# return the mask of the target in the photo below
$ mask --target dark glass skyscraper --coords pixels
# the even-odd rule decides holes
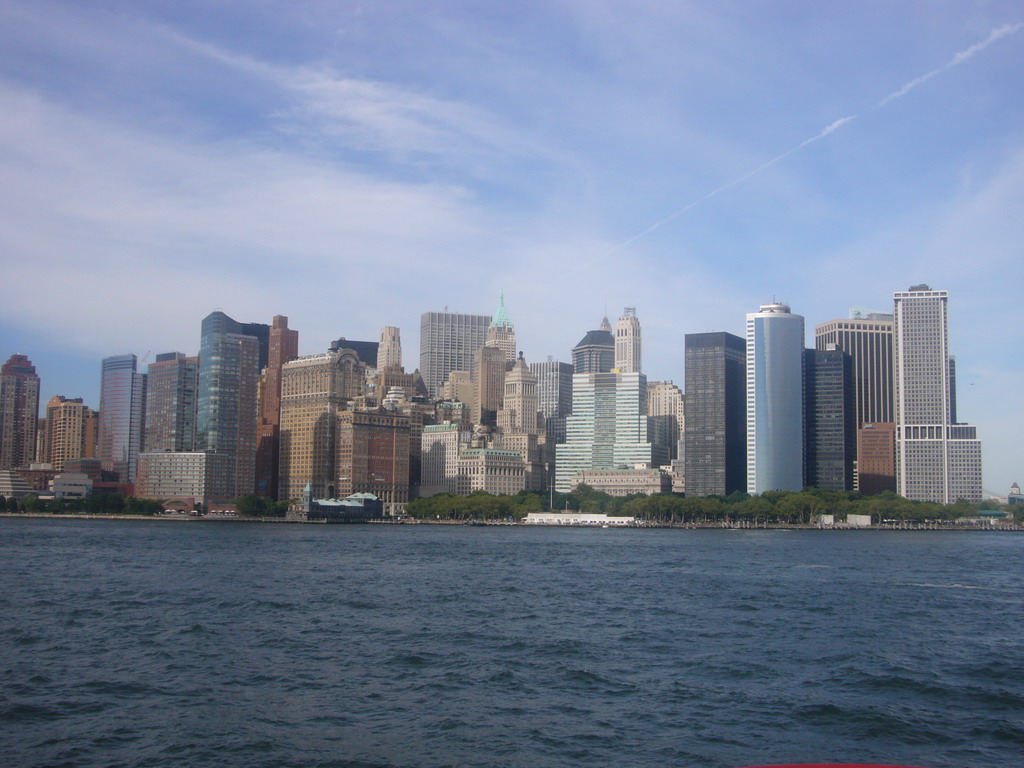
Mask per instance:
[[[746,490],[746,341],[725,331],[685,335],[685,434],[685,488],[687,496],[727,495],[734,491]]]
[[[114,464],[116,468],[127,473],[126,477],[122,476],[122,482],[134,480],[137,458],[142,446],[145,422],[146,402],[146,376],[137,372],[137,357],[133,354],[110,356],[102,360],[98,450],[98,458],[102,461]]]
[[[225,454],[233,457],[233,478],[229,483],[234,497],[254,492],[255,476],[259,367],[261,354],[259,337],[243,332],[261,324],[240,324],[218,310],[203,319],[199,360],[199,393],[197,423],[197,450]]]
[[[853,368],[851,356],[834,345],[824,350],[809,349],[804,351],[805,397],[805,484],[824,490],[844,491],[853,489],[854,461],[857,447]]]
[[[608,318],[604,317],[598,330],[589,331],[572,350],[574,373],[604,373],[611,372],[615,366],[616,342]]]

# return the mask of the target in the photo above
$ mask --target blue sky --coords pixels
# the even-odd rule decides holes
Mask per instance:
[[[100,357],[122,353],[197,352],[200,319],[217,307],[243,322],[288,315],[304,355],[321,351],[332,338],[376,339],[383,324],[401,327],[407,368],[417,366],[419,314],[439,309],[490,314],[502,289],[526,359],[562,358],[607,309],[613,321],[623,306],[636,306],[644,331],[644,366],[650,378],[683,381],[683,335],[711,329],[743,333],[744,315],[776,296],[806,318],[809,345],[815,323],[846,316],[851,306],[889,309],[893,292],[921,282],[950,291],[951,351],[958,359],[960,418],[978,424],[985,443],[985,489],[1000,493],[1024,477],[1020,283],[1024,269],[1024,4],[1017,2],[682,2],[570,0],[508,4],[459,2],[8,2],[0,5],[0,250],[3,296],[0,306],[0,356],[28,353],[42,377],[42,395],[83,396],[96,407]]]

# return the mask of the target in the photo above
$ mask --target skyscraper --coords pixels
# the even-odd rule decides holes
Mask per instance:
[[[61,471],[66,463],[74,459],[96,458],[99,414],[95,411],[87,407],[81,398],[68,399],[59,395],[52,396],[47,404],[39,459],[43,462],[51,464],[54,470]]]
[[[599,328],[588,332],[572,350],[574,374],[589,373],[606,373],[611,371],[615,365],[616,344],[608,318],[604,317]]]
[[[895,491],[895,448],[885,451],[885,437],[893,435],[893,315],[886,313],[854,309],[849,319],[837,319],[816,325],[815,348],[822,351],[832,344],[849,354],[852,359],[856,430],[871,429],[871,433],[858,437],[857,469],[855,475],[855,487],[864,493],[875,493],[885,490]],[[861,465],[866,461],[870,464],[869,471],[864,473]],[[865,484],[861,484],[861,476],[870,475],[870,480]],[[861,446],[870,453],[870,457],[861,454]]]
[[[197,425],[197,450],[231,456],[232,472],[227,485],[231,490],[232,498],[253,492],[255,488],[255,467],[259,376],[261,352],[260,337],[243,332],[247,328],[259,330],[264,324],[240,324],[219,310],[205,317],[202,323],[199,359],[199,395]]]
[[[516,337],[514,327],[505,308],[503,292],[499,298],[499,303],[487,331],[485,345],[497,347],[503,351],[507,363],[511,365],[516,359]]]
[[[26,355],[14,354],[0,368],[0,470],[6,470],[30,464],[35,458],[39,400],[39,378],[32,363]]]
[[[772,302],[761,306],[759,312],[747,314],[747,492],[757,494],[771,490],[801,491],[804,481],[804,436],[803,381],[804,317],[790,313],[790,307],[782,303]]]
[[[853,490],[853,473],[857,442],[852,359],[846,352],[831,344],[824,350],[805,349],[805,480],[803,484],[824,490],[843,491]]]
[[[382,370],[387,369],[393,369],[399,371],[404,371],[402,357],[402,351],[399,327],[387,326],[381,329],[381,338],[379,343],[377,367]]]
[[[150,364],[148,368],[144,449],[147,453],[193,451],[195,446],[198,386],[198,357],[186,357],[183,353],[173,352],[157,355],[155,362]]]
[[[894,293],[894,341],[897,493],[909,499],[949,504],[961,499],[973,502],[981,502],[981,445],[973,425],[953,423],[948,335],[948,293],[943,290],[932,290],[928,285],[916,285],[907,291]]]
[[[617,322],[615,332],[615,368],[624,373],[642,372],[641,366],[642,362],[641,328],[636,313],[635,307],[626,307]]]
[[[145,425],[146,399],[146,376],[137,372],[137,359],[134,353],[103,358],[101,366],[101,383],[98,457],[101,461],[119,464],[127,473],[127,477],[121,477],[122,482],[134,479],[137,457],[141,450]]]
[[[298,330],[288,329],[288,317],[279,315],[273,317],[268,336],[268,347],[267,362],[262,374],[259,398],[259,421],[257,429],[257,443],[255,477],[256,492],[273,499],[278,495],[279,449],[282,369],[285,363],[298,356]]]
[[[547,442],[552,445],[565,441],[565,430],[566,418],[571,411],[572,399],[572,384],[573,368],[571,364],[555,361],[550,356],[546,362],[530,363],[529,368],[537,376],[538,398],[538,407],[542,415]]]
[[[727,495],[746,488],[746,342],[740,337],[724,332],[712,332],[685,335],[685,487],[687,496]]]
[[[572,490],[576,473],[597,469],[631,469],[650,466],[652,454],[648,436],[647,411],[647,380],[642,373],[612,373],[574,374],[572,414],[567,418],[567,441],[556,446],[555,490],[565,493]]]
[[[497,426],[496,418],[504,400],[506,370],[508,365],[504,350],[496,346],[485,345],[475,352],[473,369],[475,376],[475,384],[472,417],[475,424],[493,428]]]
[[[680,388],[670,381],[648,382],[648,403],[647,407],[649,430],[649,439],[652,445],[652,460],[656,467],[666,465],[678,457],[678,450],[685,420],[685,398]]]
[[[472,371],[473,354],[484,345],[492,318],[485,315],[467,315],[447,312],[447,307],[445,312],[427,312],[421,316],[419,369],[431,398],[437,398],[441,387],[452,370]]]

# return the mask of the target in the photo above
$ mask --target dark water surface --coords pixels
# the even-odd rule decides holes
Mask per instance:
[[[0,763],[6,766],[587,766],[729,766],[798,761],[891,762],[928,766],[1022,766],[1024,757],[1024,535],[1001,533],[764,531],[570,530],[428,526],[313,526],[0,519]]]

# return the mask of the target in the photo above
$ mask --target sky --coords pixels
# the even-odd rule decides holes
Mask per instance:
[[[1024,478],[1021,280],[1024,268],[1024,2],[946,1],[526,0],[516,3],[303,0],[119,1],[6,0],[0,7],[0,355],[29,354],[42,380],[41,398],[80,396],[97,408],[101,357],[132,352],[149,362],[162,351],[198,352],[200,320],[216,308],[243,322],[267,322],[280,313],[300,332],[300,354],[315,354],[339,337],[376,341],[382,325],[400,326],[407,370],[418,366],[419,316],[429,310],[492,314],[502,291],[526,360],[569,359],[570,349],[607,314],[613,323],[625,306],[635,307],[643,328],[644,368],[650,380],[683,381],[684,334],[722,329],[743,336],[745,314],[776,298],[805,317],[808,347],[817,323],[848,316],[851,306],[891,311],[893,292],[921,283],[950,291],[950,350],[957,358],[959,419],[977,424],[984,444],[984,488],[999,495]]]

